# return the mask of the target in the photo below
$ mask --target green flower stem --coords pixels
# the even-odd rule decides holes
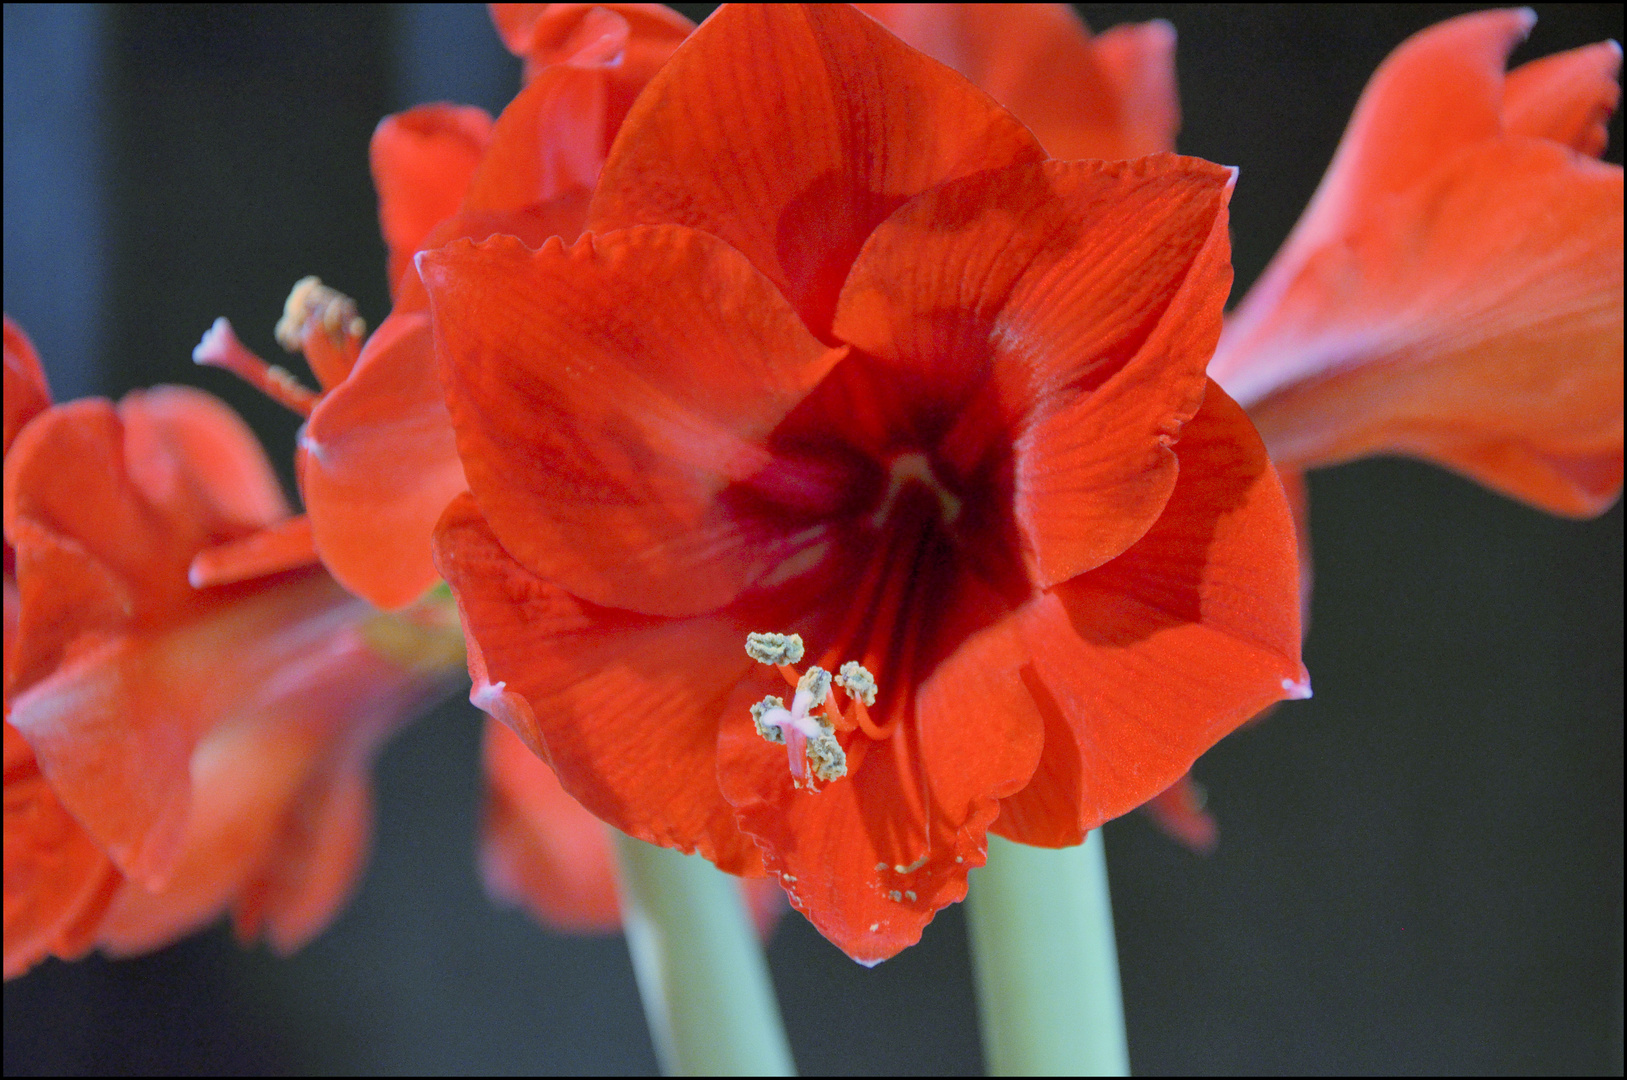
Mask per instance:
[[[743,903],[737,881],[698,856],[687,856],[637,840],[611,829],[619,861],[624,928],[657,1057],[666,1075],[794,1075],[794,1067],[759,940]]]
[[[1052,850],[1023,846],[990,834],[987,866],[971,872],[968,914],[985,1054],[992,1075],[1128,1076],[1129,1064],[1104,847],[1099,829],[1079,847]]]

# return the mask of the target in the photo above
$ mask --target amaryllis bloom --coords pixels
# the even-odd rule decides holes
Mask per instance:
[[[607,148],[636,92],[689,30],[691,23],[661,5],[495,5],[493,14],[506,43],[527,60],[528,82],[495,123],[479,108],[425,105],[384,119],[373,136],[371,156],[394,301],[392,312],[347,364],[312,365],[327,392],[313,408],[301,439],[300,483],[319,551],[327,567],[352,591],[389,610],[412,602],[438,580],[430,555],[431,529],[447,502],[466,486],[436,372],[424,289],[408,266],[413,253],[461,237],[480,239],[500,231],[539,245],[552,235],[575,239]]]
[[[17,606],[7,588],[5,832],[5,973],[10,978],[48,954],[72,957],[94,946],[121,955],[157,948],[231,910],[241,937],[264,937],[280,952],[297,948],[327,924],[348,895],[365,856],[370,814],[368,770],[374,751],[399,724],[458,681],[461,655],[455,632],[433,608],[386,616],[345,592],[307,554],[304,567],[287,568],[285,535],[271,543],[269,567],[257,571],[261,536],[288,518],[288,509],[258,443],[234,413],[201,391],[168,387],[130,394],[118,405],[97,398],[44,409],[20,429],[5,458],[4,535],[15,551]],[[11,435],[13,328],[7,323],[7,415]]]
[[[1603,512],[1621,492],[1623,464],[1623,176],[1621,167],[1594,160],[1606,146],[1605,123],[1619,99],[1620,46],[1611,41],[1534,61],[1504,75],[1505,58],[1531,28],[1536,15],[1526,9],[1480,12],[1451,20],[1415,35],[1388,57],[1365,91],[1327,174],[1286,244],[1228,324],[1210,371],[1249,411],[1279,466],[1300,469],[1382,452],[1429,459],[1550,512],[1582,516]]]
[[[1169,154],[1124,163],[1051,161],[1025,127],[974,87],[848,7],[723,7],[675,52],[633,107],[606,164],[581,240],[457,242],[419,257],[469,492],[452,502],[436,531],[437,561],[462,608],[477,703],[510,725],[588,809],[632,836],[701,854],[736,875],[772,874],[825,935],[861,962],[878,962],[915,941],[935,910],[962,898],[991,828],[1022,843],[1063,846],[1170,786],[1203,750],[1270,702],[1303,693],[1292,522],[1278,481],[1246,417],[1204,374],[1230,280],[1226,226],[1229,170]]]
[[[1094,37],[1068,4],[967,4],[856,4],[908,44],[958,71],[1025,123],[1051,157],[1067,160],[1087,158],[1125,159],[1173,149],[1181,118],[1174,67],[1175,29],[1164,20],[1122,25]]]

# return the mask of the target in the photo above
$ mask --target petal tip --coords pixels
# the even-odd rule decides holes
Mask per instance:
[[[309,434],[308,424],[302,424],[296,436],[296,443],[299,448],[304,451],[324,467],[328,464],[324,446],[316,438]]]
[[[1307,700],[1313,697],[1313,694],[1308,674],[1303,672],[1298,679],[1282,678],[1281,686],[1288,700]]]
[[[506,682],[501,680],[494,683],[482,678],[473,684],[468,700],[477,708],[488,715],[497,716],[496,710],[506,691]]]

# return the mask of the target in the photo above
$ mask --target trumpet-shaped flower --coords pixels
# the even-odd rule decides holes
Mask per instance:
[[[91,399],[43,409],[15,434],[5,460],[4,519],[8,553],[15,547],[16,589],[7,581],[5,836],[5,972],[12,977],[48,954],[74,956],[93,946],[125,954],[156,948],[232,909],[242,937],[266,936],[279,951],[295,949],[329,921],[350,890],[364,856],[370,815],[367,772],[374,749],[425,701],[455,685],[461,655],[455,633],[429,611],[386,617],[345,592],[317,566],[307,541],[303,565],[290,566],[286,505],[257,442],[233,413],[202,392],[171,387],[129,394],[119,405]],[[13,328],[7,323],[7,436],[13,434]]]
[[[419,257],[469,493],[453,501],[436,531],[437,561],[462,608],[477,703],[510,725],[592,812],[639,838],[700,853],[737,875],[772,874],[825,935],[857,959],[875,963],[913,942],[936,910],[965,896],[967,871],[985,861],[987,828],[1028,844],[1065,845],[1170,786],[1199,753],[1269,702],[1303,693],[1292,521],[1276,476],[1243,412],[1203,377],[1230,279],[1225,212],[1232,174],[1206,162],[1164,155],[1126,163],[1052,161],[1023,126],[973,86],[849,8],[724,7],[674,53],[627,115],[577,242],[459,241]],[[795,683],[790,706],[768,692]]]
[[[1606,146],[1605,122],[1619,98],[1620,47],[1612,41],[1537,60],[1505,74],[1506,57],[1536,20],[1529,9],[1463,15],[1417,34],[1394,52],[1370,81],[1317,194],[1284,246],[1228,325],[1209,372],[1247,407],[1279,466],[1301,469],[1376,453],[1397,453],[1429,459],[1550,512],[1590,516],[1606,509],[1621,492],[1623,459],[1622,168],[1593,160]]]

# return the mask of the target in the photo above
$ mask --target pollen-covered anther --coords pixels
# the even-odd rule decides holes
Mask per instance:
[[[777,666],[797,664],[803,659],[804,647],[800,634],[749,633],[745,647],[747,654],[760,663]]]
[[[750,710],[758,735],[771,743],[787,745],[789,767],[795,786],[815,790],[813,780],[828,782],[845,776],[847,772],[846,753],[837,738],[834,726],[828,719],[811,713],[827,701],[832,681],[830,672],[813,665],[797,681],[797,688],[790,707],[786,708],[783,698],[771,695],[752,705]],[[772,663],[784,654],[782,641],[766,647]],[[800,656],[802,643],[797,639],[794,650]]]
[[[351,298],[324,284],[315,276],[307,276],[296,283],[285,302],[284,312],[275,329],[276,340],[289,352],[299,352],[307,347],[306,336],[311,330],[319,329],[335,347],[342,350],[359,343],[366,332],[366,323],[359,315],[357,306]]]
[[[828,671],[816,665],[809,668],[801,677],[798,683],[796,702],[800,703],[805,692],[808,696],[807,709],[817,708],[826,702],[832,681],[832,676]]]
[[[833,681],[849,695],[867,706],[875,705],[877,690],[877,684],[869,671],[856,661],[848,661],[842,665]]]
[[[765,697],[762,701],[752,705],[750,710],[758,734],[766,740],[777,744],[785,742],[784,726],[790,715],[782,698],[770,695]]]
[[[820,734],[808,740],[806,755],[815,775],[821,781],[830,782],[845,776],[847,771],[847,761],[845,752],[836,738],[833,727],[822,723]]]

